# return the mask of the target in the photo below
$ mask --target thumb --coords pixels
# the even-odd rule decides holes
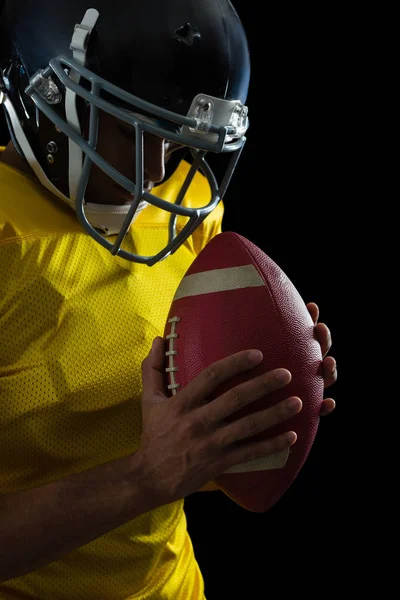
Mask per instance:
[[[163,338],[158,335],[153,341],[152,346],[148,355],[142,363],[142,379],[143,395],[151,399],[155,396],[167,398],[165,386],[165,377],[164,350],[165,342]]]

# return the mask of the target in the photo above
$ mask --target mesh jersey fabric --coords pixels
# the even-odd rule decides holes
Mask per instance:
[[[40,486],[135,452],[139,447],[141,432],[141,365],[155,336],[163,334],[165,322],[175,290],[191,262],[212,237],[220,232],[224,207],[222,202],[175,254],[152,267],[130,262],[110,254],[84,231],[72,210],[45,190],[34,178],[0,161],[0,495]],[[187,528],[184,501],[180,500],[147,513],[73,551],[64,557],[32,572],[0,584],[0,598],[47,600],[204,600],[204,584]],[[149,204],[131,227],[125,241],[129,250],[140,254],[153,255],[168,237],[168,214]],[[210,197],[208,182],[198,173],[185,200],[186,206],[203,206]],[[156,194],[170,200],[190,167],[183,161],[174,176],[157,188]],[[177,230],[184,224],[179,216]]]

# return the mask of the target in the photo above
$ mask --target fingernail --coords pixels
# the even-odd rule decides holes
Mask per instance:
[[[292,432],[287,432],[285,435],[285,437],[287,441],[290,445],[293,445],[297,439],[297,435],[295,432],[291,431]]]
[[[285,369],[278,369],[275,371],[275,375],[278,380],[282,383],[284,383],[284,384],[289,382],[291,378],[291,375],[289,371]]]
[[[287,405],[290,411],[293,412],[297,412],[301,405],[301,402],[299,398],[292,398],[288,400]]]
[[[249,361],[255,364],[260,363],[263,357],[263,356],[262,352],[258,350],[252,350],[248,353],[248,357]]]

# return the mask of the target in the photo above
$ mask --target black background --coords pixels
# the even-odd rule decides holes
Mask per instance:
[[[247,30],[252,62],[252,76],[248,100],[250,123],[247,143],[225,199],[224,230],[234,230],[251,239],[278,263],[294,283],[306,302],[313,301],[320,306],[320,320],[330,327],[333,340],[332,354],[338,361],[339,381],[325,394],[335,398],[338,406],[334,414],[322,419],[315,443],[307,461],[295,482],[277,504],[266,514],[250,514],[219,492],[194,494],[184,501],[189,531],[205,581],[207,600],[268,598],[273,594],[318,592],[320,582],[325,582],[323,588],[333,593],[339,591],[348,572],[355,540],[350,509],[346,502],[343,466],[344,405],[349,403],[346,378],[345,337],[348,344],[348,334],[343,325],[349,317],[347,286],[354,259],[345,242],[350,235],[344,210],[351,194],[351,157],[353,141],[345,118],[344,97],[349,77],[344,55],[347,34],[339,15],[328,8],[306,8],[302,5],[261,8],[261,3],[236,0],[235,5]],[[9,140],[1,114],[0,144]]]

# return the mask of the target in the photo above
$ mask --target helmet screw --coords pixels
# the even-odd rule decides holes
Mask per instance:
[[[56,143],[53,141],[52,141],[48,143],[46,147],[47,147],[47,151],[51,154],[53,154],[57,152],[58,151],[58,147]]]
[[[55,161],[54,156],[52,154],[48,154],[47,157],[47,159],[48,163],[53,164]]]

